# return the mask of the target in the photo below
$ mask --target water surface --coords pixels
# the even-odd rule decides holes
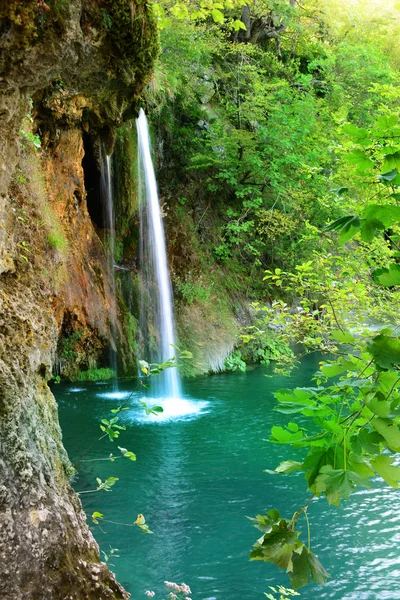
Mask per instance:
[[[115,443],[97,442],[100,419],[110,417],[110,409],[121,404],[133,389],[134,382],[121,382],[118,393],[109,384],[91,384],[76,386],[56,385],[54,391],[59,402],[64,441],[72,461],[77,461],[84,454],[85,461],[119,453],[117,444],[137,453],[137,461],[119,460],[112,463],[106,461],[80,462],[78,475],[74,483],[76,490],[90,490],[96,486],[95,478],[120,477],[112,492],[81,495],[86,512],[100,511],[109,520],[131,524],[140,512],[144,514],[154,535],[145,535],[136,527],[127,527],[106,523],[92,529],[102,549],[118,548],[120,557],[110,561],[118,578],[135,600],[145,599],[144,590],[154,590],[159,598],[164,598],[163,580],[185,582],[191,586],[193,600],[255,600],[263,598],[268,585],[288,584],[288,578],[274,565],[248,561],[248,553],[259,534],[246,518],[273,507],[289,518],[307,499],[303,475],[275,476],[262,472],[267,468],[274,468],[282,459],[292,457],[291,449],[266,442],[271,425],[286,420],[272,410],[275,403],[272,392],[283,387],[309,385],[311,376],[317,370],[317,360],[309,358],[290,380],[276,376],[268,378],[268,368],[257,368],[248,372],[201,377],[185,382],[186,401],[179,410],[148,421],[134,397],[123,417],[126,429]],[[313,549],[332,576],[326,586],[311,585],[301,589],[299,600],[400,600],[400,500],[398,492],[376,481],[371,490],[360,490],[339,508],[329,507],[324,499],[314,501],[309,510]]]

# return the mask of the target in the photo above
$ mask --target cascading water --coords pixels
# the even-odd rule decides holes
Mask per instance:
[[[110,322],[110,366],[117,373],[117,349],[116,345],[117,325],[116,298],[115,259],[115,224],[112,185],[111,168],[111,156],[107,154],[102,143],[100,145],[100,165],[101,169],[100,178],[100,191],[102,200],[104,229],[106,230],[107,250],[107,271],[111,295],[111,303],[109,312]]]
[[[144,112],[141,108],[137,121],[139,178],[140,222],[141,304],[141,313],[142,357],[147,359],[154,363],[160,363],[171,358],[174,354],[175,336],[172,305],[172,293],[167,261],[165,239],[154,168],[151,156],[150,141],[147,120]],[[172,398],[181,398],[181,388],[178,370],[174,367],[166,370],[152,380],[152,394],[157,397]]]

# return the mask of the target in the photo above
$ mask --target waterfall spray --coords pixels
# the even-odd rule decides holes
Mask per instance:
[[[100,189],[102,199],[104,227],[107,232],[107,271],[111,294],[111,303],[109,312],[110,324],[110,366],[117,374],[117,348],[116,344],[117,336],[116,286],[115,271],[115,223],[113,199],[111,169],[111,156],[107,155],[103,144],[101,142],[100,147],[100,164],[101,168]]]
[[[175,336],[172,303],[172,292],[167,261],[165,238],[158,195],[155,173],[151,156],[150,141],[147,120],[144,112],[141,108],[137,121],[139,176],[140,222],[141,241],[140,246],[141,278],[141,328],[143,340],[143,357],[153,362],[160,363],[172,357],[174,353]],[[179,374],[177,368],[169,368],[156,378],[152,386],[158,397],[181,398],[181,390]]]

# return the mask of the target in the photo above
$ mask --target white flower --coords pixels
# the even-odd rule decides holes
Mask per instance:
[[[146,595],[150,598],[154,597],[155,596],[155,592],[153,591],[149,591],[148,589],[145,593],[145,595]]]
[[[191,594],[191,590],[189,586],[184,583],[181,584],[181,589],[184,594],[186,595]]]

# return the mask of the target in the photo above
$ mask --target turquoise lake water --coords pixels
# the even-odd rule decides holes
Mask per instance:
[[[59,385],[53,389],[58,401],[65,445],[73,463],[88,449],[73,483],[77,491],[96,488],[96,478],[120,477],[112,491],[81,495],[87,514],[97,511],[113,522],[132,523],[140,512],[144,514],[153,535],[146,535],[137,528],[103,523],[100,528],[93,525],[93,532],[102,549],[118,548],[119,557],[111,560],[116,575],[135,600],[145,600],[145,590],[155,590],[156,598],[165,598],[163,580],[185,582],[191,587],[193,600],[259,600],[270,585],[289,585],[287,576],[273,565],[249,561],[248,554],[259,533],[246,518],[274,507],[288,518],[308,499],[303,475],[273,476],[262,471],[274,468],[281,460],[294,457],[289,448],[267,442],[271,425],[287,421],[274,411],[273,391],[284,387],[307,386],[317,367],[317,359],[308,358],[290,379],[277,376],[265,377],[273,371],[262,367],[243,373],[221,374],[184,381],[186,403],[149,420],[139,407],[135,396],[121,418],[126,428],[117,442],[96,441],[99,437],[99,421],[110,416],[110,410],[120,405],[134,387],[134,382],[121,381],[116,393],[111,384]],[[299,600],[400,600],[400,493],[375,480],[370,490],[359,490],[339,508],[330,507],[323,498],[314,500],[309,509],[312,541],[311,547],[332,577],[325,586],[312,584],[300,590]],[[92,460],[119,453],[117,444],[136,453],[137,462],[122,459],[114,462]],[[307,528],[303,522],[304,540]]]

